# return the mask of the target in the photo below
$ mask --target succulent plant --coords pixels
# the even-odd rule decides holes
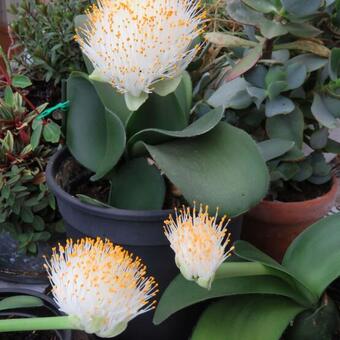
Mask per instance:
[[[311,0],[307,1],[273,0],[258,1],[254,0],[229,0],[227,4],[226,13],[242,28],[235,32],[209,32],[205,38],[214,46],[219,47],[223,53],[219,57],[222,61],[216,74],[216,68],[202,75],[195,92],[200,96],[199,109],[204,113],[211,107],[223,106],[226,110],[226,120],[248,131],[258,142],[259,147],[267,162],[271,174],[273,198],[277,198],[277,192],[288,187],[301,192],[303,183],[307,182],[319,185],[329,182],[332,176],[331,167],[326,161],[324,153],[340,153],[340,143],[330,137],[330,130],[338,128],[340,113],[339,78],[340,52],[333,34],[339,3],[334,1]]]

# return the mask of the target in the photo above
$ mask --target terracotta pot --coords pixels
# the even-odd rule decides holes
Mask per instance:
[[[295,238],[309,226],[326,215],[335,204],[339,182],[337,178],[333,176],[333,183],[329,192],[322,196],[314,199],[302,202],[297,202],[263,201],[249,212],[245,218],[242,233],[242,239],[246,240],[281,263],[286,250]]]

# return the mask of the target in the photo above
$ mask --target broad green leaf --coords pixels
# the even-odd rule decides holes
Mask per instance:
[[[32,83],[30,79],[26,76],[22,75],[15,75],[12,79],[12,84],[14,87],[21,88],[23,89],[28,87],[32,85]]]
[[[226,77],[226,81],[231,81],[239,77],[248,71],[254,66],[255,66],[258,61],[261,57],[263,52],[263,48],[262,44],[258,44],[258,46],[248,51],[248,52],[236,65],[231,71],[227,73]]]
[[[174,93],[181,108],[183,113],[186,115],[187,119],[189,119],[191,107],[192,106],[193,94],[193,87],[190,75],[187,71],[185,71],[182,76],[182,80],[178,87]]]
[[[311,15],[316,13],[321,6],[323,2],[323,0],[306,0],[302,1],[290,0],[281,0],[281,2],[284,8],[291,14],[297,17],[302,17]]]
[[[210,290],[202,288],[195,283],[191,281],[186,280],[182,275],[178,275],[170,284],[162,295],[155,313],[153,322],[157,325],[161,323],[178,311],[202,301],[224,296],[248,294],[259,294],[280,295],[285,296],[294,300],[299,299],[298,295],[289,285],[279,278],[271,276],[252,276],[238,277],[223,279],[215,279]]]
[[[326,146],[325,149],[326,152],[337,154],[339,153],[340,155],[340,143],[334,140],[330,139],[329,138]]]
[[[12,108],[15,103],[14,94],[12,88],[10,86],[6,86],[4,92],[4,99],[6,104]]]
[[[320,297],[329,284],[334,281],[340,274],[339,257],[340,259],[340,227],[340,214],[336,215],[324,218],[317,222],[307,229],[295,239],[288,249],[283,260],[283,265],[308,287],[312,291]]]
[[[313,133],[311,136],[310,141],[310,146],[315,150],[321,149],[325,148],[328,142],[329,132],[330,131],[326,128],[321,128]]]
[[[314,98],[313,103],[311,109],[312,113],[318,122],[322,125],[330,129],[335,128],[337,127],[336,120],[336,119],[329,111],[324,102],[322,97],[317,93],[314,93]]]
[[[340,48],[333,48],[331,52],[330,60],[329,65],[329,73],[332,80],[335,81],[339,78],[340,72]]]
[[[39,298],[33,296],[19,295],[18,296],[14,296],[2,299],[0,302],[0,311],[20,309],[21,308],[29,308],[40,307],[44,305],[43,301]]]
[[[275,99],[267,101],[265,107],[265,113],[268,118],[283,114],[288,114],[295,110],[295,105],[293,101],[290,99],[286,97],[282,96],[279,96],[275,98]]]
[[[109,201],[111,206],[122,209],[137,210],[159,210],[163,208],[166,190],[164,179],[159,170],[154,166],[149,164],[146,158],[137,158],[122,164],[110,177],[111,183],[111,189]]]
[[[258,144],[258,146],[263,157],[264,157],[265,161],[269,161],[281,156],[293,148],[295,144],[293,141],[290,141],[276,138],[274,139],[270,139],[262,142]]]
[[[210,132],[201,136],[185,140],[176,140],[156,146],[148,145],[146,147],[158,165],[172,182],[180,189],[188,202],[203,202],[213,207],[219,206],[222,214],[226,213],[232,217],[237,216],[247,211],[261,200],[267,192],[269,176],[265,163],[255,143],[250,136],[243,131],[225,123],[221,123]],[[249,176],[248,171],[251,167],[253,176]]]
[[[288,89],[291,90],[296,89],[302,86],[304,83],[307,77],[307,67],[304,65],[299,64],[301,63],[292,63],[287,66],[287,75]]]
[[[183,97],[181,99],[178,91],[185,91],[180,83],[180,85],[176,91],[164,97],[158,95],[154,93],[150,94],[149,98],[144,105],[142,105],[140,109],[132,114],[126,124],[127,135],[130,137],[139,132],[146,129],[163,129],[176,131],[184,129],[188,124],[189,120],[189,116],[188,112],[183,110],[184,106],[187,108],[189,104],[184,102],[184,95],[187,101],[188,99],[188,95],[186,91],[182,93]],[[184,76],[182,82],[188,82],[187,78]],[[189,85],[182,85],[185,87]]]
[[[243,4],[244,3],[255,10],[266,14],[269,13],[273,12],[277,12],[277,8],[274,5],[270,0],[242,0]]]
[[[124,127],[119,118],[114,114],[105,109],[96,91],[86,75],[79,73],[73,73],[68,81],[68,99],[70,102],[70,108],[67,117],[67,131],[66,138],[69,149],[73,156],[84,166],[101,176],[106,174],[116,165],[124,151],[126,139],[125,134]]]
[[[96,89],[97,93],[101,100],[103,105],[118,116],[124,124],[132,114],[132,111],[129,110],[126,105],[124,95],[120,94],[113,88],[111,84],[102,82],[95,81],[91,80],[92,83]]]
[[[111,206],[102,202],[85,195],[79,194],[75,195],[78,197],[81,202],[92,205],[97,207],[106,208],[112,208]]]
[[[287,140],[294,141],[296,146],[301,149],[303,142],[304,118],[302,113],[300,109],[296,107],[294,111],[286,115],[280,115],[267,119],[266,124],[266,129],[267,133],[270,138],[278,138]]]
[[[287,282],[301,294],[302,294],[305,300],[305,305],[312,305],[318,301],[317,297],[313,293],[308,290],[308,286],[304,285],[304,281],[300,280],[298,276],[295,277],[294,273],[292,273],[284,266],[280,264],[272,258],[255,247],[249,243],[245,241],[235,241],[235,249],[234,253],[240,258],[249,261],[258,262],[264,265],[277,271],[277,275]]]
[[[279,340],[289,323],[305,308],[284,297],[278,296],[267,296],[255,295],[253,296],[235,296],[226,298],[215,303],[208,307],[199,320],[193,333],[191,340],[205,340],[209,339],[220,340]]]
[[[174,138],[190,138],[198,136],[206,133],[213,129],[221,120],[225,111],[221,107],[216,109],[212,110],[188,126],[188,127],[181,131],[173,131],[157,129],[150,129],[144,130],[132,136],[128,142],[128,148],[133,154],[137,154],[141,151],[145,150],[145,146],[138,142],[142,141],[145,143],[153,145],[162,143],[166,141],[170,140]]]

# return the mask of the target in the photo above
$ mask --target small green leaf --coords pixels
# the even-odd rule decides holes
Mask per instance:
[[[149,164],[148,160],[144,158],[137,158],[123,164],[110,176],[111,184],[111,189],[109,201],[111,206],[122,209],[137,210],[158,210],[162,209],[164,202],[166,189],[164,179],[159,170],[154,166]]]
[[[13,107],[15,101],[14,96],[14,94],[11,87],[10,86],[6,86],[4,92],[4,97],[5,103],[11,107]]]
[[[306,0],[302,1],[290,0],[281,0],[283,7],[291,14],[292,14],[297,17],[303,17],[311,15],[316,13],[321,6],[323,2],[323,0]]]
[[[329,66],[329,73],[332,80],[335,81],[339,78],[340,72],[340,48],[333,48],[331,52]]]
[[[323,58],[319,56],[312,54],[302,54],[290,59],[287,63],[287,65],[289,65],[297,63],[301,65],[305,65],[307,67],[307,71],[310,73],[322,68],[323,67],[327,64],[328,60],[327,58]]]
[[[268,0],[242,0],[243,4],[244,3],[255,10],[266,14],[273,12],[277,12],[277,8],[274,5],[272,1]]]
[[[337,126],[335,117],[330,113],[324,102],[322,97],[317,93],[315,93],[313,103],[311,109],[312,113],[318,122],[329,129],[336,128]]]
[[[290,99],[286,97],[282,96],[279,96],[275,98],[275,99],[267,101],[265,107],[265,113],[268,118],[269,118],[273,117],[277,115],[288,114],[295,110],[295,105],[293,101]]]
[[[3,299],[0,302],[0,311],[13,310],[23,308],[29,308],[40,307],[44,305],[43,301],[40,299],[36,297],[32,296],[18,295],[19,296],[14,296]]]
[[[32,150],[35,150],[39,145],[42,132],[43,128],[43,125],[41,120],[40,119],[39,123],[33,131],[33,134],[32,132],[30,143],[32,147]],[[58,140],[59,142],[59,139]]]
[[[266,129],[267,133],[270,138],[277,138],[295,142],[296,147],[301,148],[303,143],[304,119],[303,114],[300,109],[296,107],[294,111],[286,115],[280,115],[267,119],[266,124]]]
[[[58,143],[60,139],[61,133],[61,129],[59,125],[52,121],[50,121],[50,122],[43,126],[43,136],[46,142],[54,143]]]
[[[226,298],[211,305],[207,308],[200,318],[191,338],[191,340],[205,340],[209,339],[220,340],[276,340],[280,339],[283,333],[291,321],[301,312],[305,309],[305,308],[284,297],[278,296],[267,296],[255,295],[253,296],[235,296]]]
[[[182,80],[182,76],[180,76],[172,79],[168,79],[162,80],[154,84],[153,89],[153,91],[157,94],[161,96],[166,96],[175,91],[178,87]]]
[[[21,88],[23,89],[28,87],[32,85],[32,83],[30,79],[26,76],[22,75],[15,75],[12,79],[12,84],[14,87]]]

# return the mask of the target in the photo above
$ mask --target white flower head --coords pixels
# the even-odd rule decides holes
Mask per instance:
[[[202,33],[202,24],[205,14],[200,5],[201,0],[97,0],[97,4],[93,5],[86,13],[89,23],[77,32],[76,39],[79,43],[83,52],[92,63],[95,69],[93,77],[109,83],[119,91],[133,98],[147,98],[149,92],[157,91],[157,83],[164,80],[168,81],[172,80],[172,85],[168,84],[171,92],[178,86],[181,74],[192,60],[199,49],[199,45],[192,46],[193,40]],[[158,93],[165,95],[163,86],[163,93]]]
[[[152,301],[157,292],[157,285],[152,277],[145,277],[146,269],[139,258],[135,258],[120,246],[114,246],[110,241],[95,240],[86,238],[76,242],[68,241],[65,247],[59,244],[58,251],[54,248],[51,260],[46,265],[52,287],[53,296],[60,310],[75,320],[79,328],[90,334],[95,334],[101,337],[112,337],[118,335],[126,329],[128,322],[140,314],[147,312],[154,308],[156,301]]]
[[[183,207],[180,211],[175,210],[175,219],[170,215],[164,226],[166,236],[170,242],[171,246],[175,253],[176,263],[182,274],[187,280],[196,281],[200,286],[210,289],[213,280],[216,272],[220,266],[231,254],[233,247],[227,246],[231,243],[230,234],[227,229],[226,215],[217,224],[218,214],[218,208],[214,217],[208,215],[208,207],[203,208],[202,204],[197,212],[195,204],[193,209]]]

